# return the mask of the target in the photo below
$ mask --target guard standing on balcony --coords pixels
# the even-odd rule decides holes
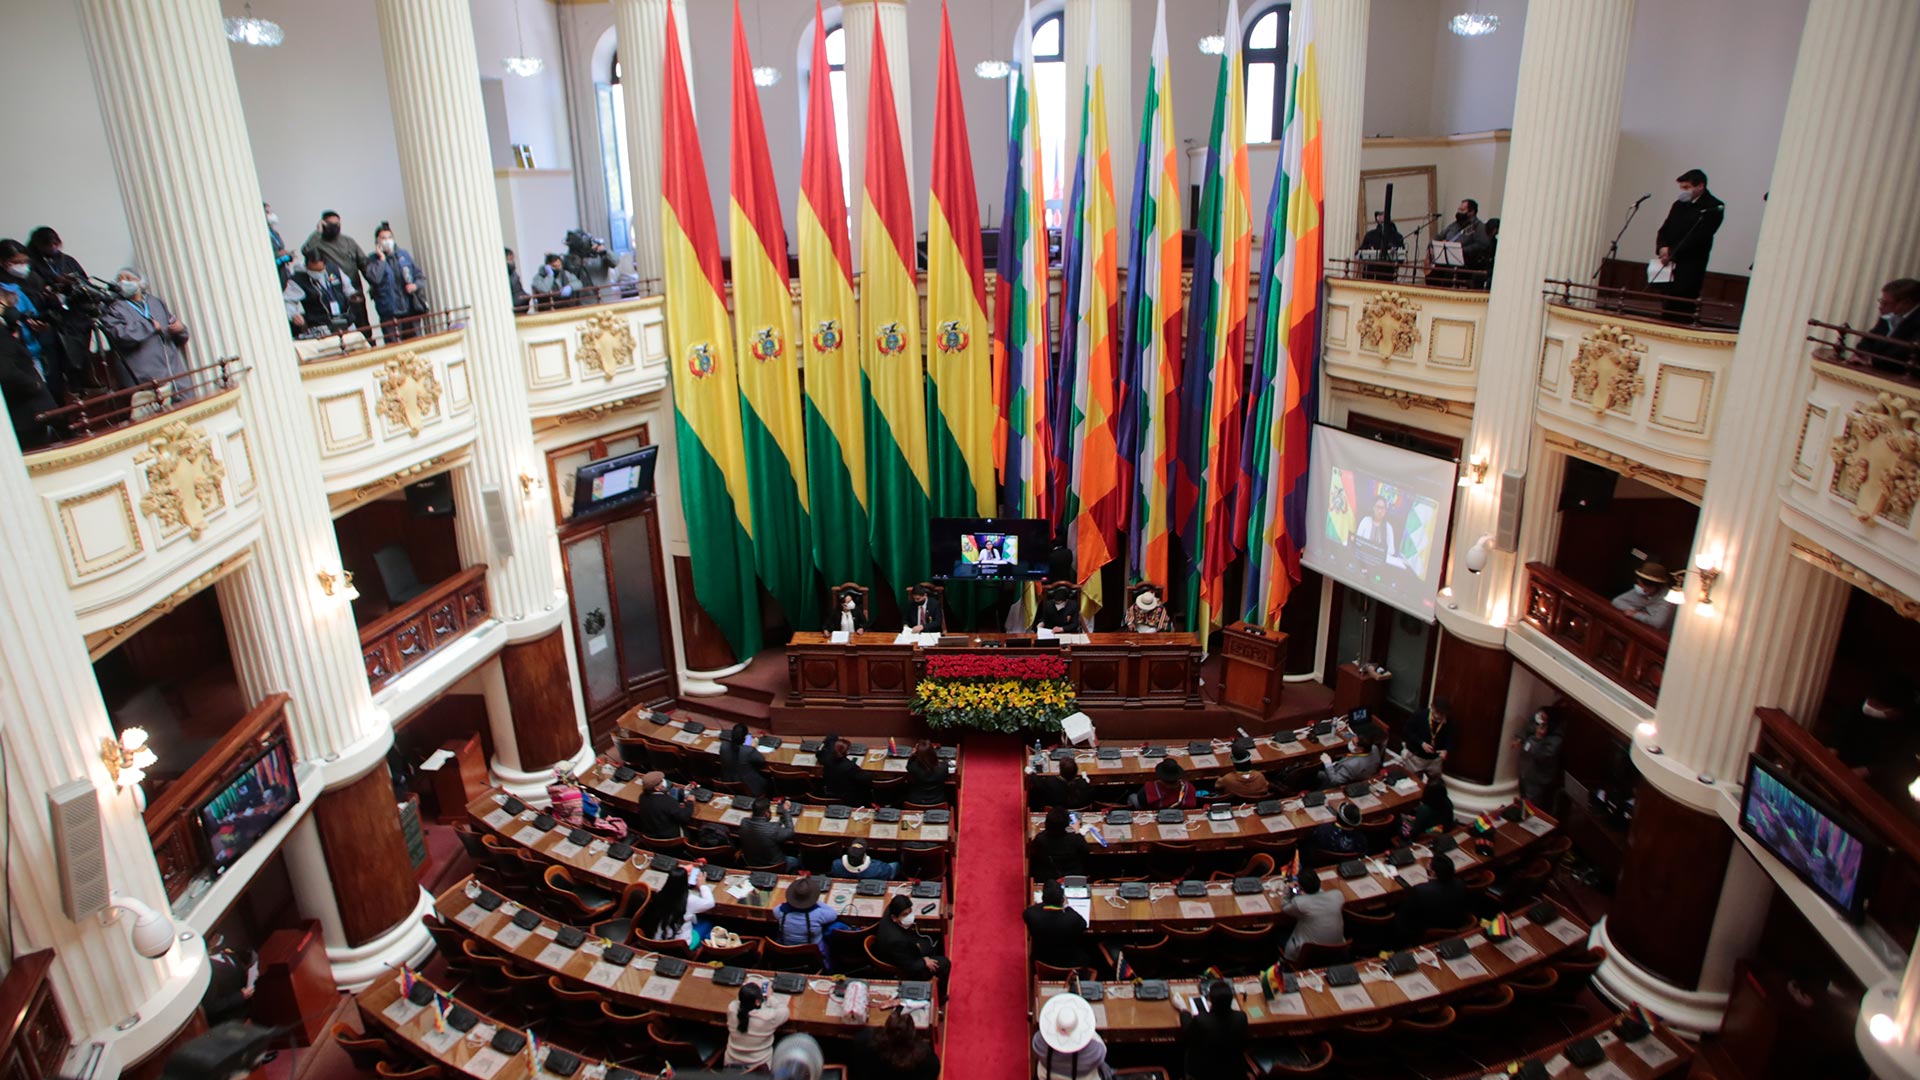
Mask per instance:
[[[109,370],[116,390],[154,381],[157,398],[184,401],[194,397],[190,380],[186,379],[187,364],[181,350],[188,338],[188,329],[161,298],[148,292],[140,275],[131,268],[123,268],[116,273],[116,297],[103,313],[100,324],[113,349]]]
[[[1701,294],[1715,234],[1724,220],[1724,203],[1708,191],[1706,174],[1698,169],[1689,169],[1676,178],[1680,194],[1657,233],[1657,259],[1671,269],[1671,280],[1654,284],[1653,291],[1679,298],[1697,299]]]

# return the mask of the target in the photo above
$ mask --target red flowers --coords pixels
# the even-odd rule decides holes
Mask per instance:
[[[1065,658],[1057,654],[987,653],[934,653],[927,654],[925,675],[932,677],[1037,680],[1065,678],[1067,667]]]

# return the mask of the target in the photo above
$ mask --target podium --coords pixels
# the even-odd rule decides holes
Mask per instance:
[[[478,733],[462,739],[448,740],[439,748],[447,754],[437,768],[422,771],[432,779],[428,782],[436,804],[436,819],[441,825],[465,820],[465,806],[490,787],[486,757]]]
[[[249,1015],[255,1022],[287,1029],[276,1046],[311,1046],[320,1040],[339,995],[326,956],[320,925],[317,920],[302,920],[297,928],[274,930],[258,950],[259,975]]]
[[[1335,691],[1333,708],[1336,714],[1346,714],[1357,708],[1366,708],[1370,716],[1377,715],[1385,699],[1386,687],[1391,678],[1389,673],[1377,671],[1371,674],[1362,674],[1356,661],[1339,665],[1336,671]]]
[[[1273,720],[1280,712],[1286,661],[1287,634],[1240,621],[1227,625],[1223,630],[1221,703],[1229,712],[1263,723]]]

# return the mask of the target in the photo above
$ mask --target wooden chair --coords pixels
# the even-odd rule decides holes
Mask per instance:
[[[572,989],[556,975],[547,979],[553,1003],[547,1015],[556,1019],[561,1027],[576,1037],[575,1045],[586,1045],[597,1040],[601,1017],[599,1004],[602,999],[599,989],[579,990]]]
[[[1122,958],[1137,975],[1153,976],[1168,972],[1169,939],[1163,934],[1159,937],[1146,940],[1121,943],[1101,942],[1099,948],[1103,968],[1109,972],[1118,972],[1118,963]]]
[[[1349,939],[1335,945],[1324,945],[1311,943],[1303,944],[1300,955],[1288,965],[1297,970],[1309,969],[1347,962],[1352,956],[1353,940]]]
[[[1160,924],[1154,927],[1154,932],[1163,934],[1167,942],[1167,962],[1180,971],[1199,970],[1207,966],[1211,959],[1211,947],[1212,929],[1210,925],[1191,928]]]
[[[1035,960],[1033,966],[1035,979],[1042,981],[1070,981],[1076,978],[1091,981],[1098,978],[1097,969],[1091,966],[1069,967],[1062,967]]]
[[[1238,877],[1268,877],[1274,874],[1276,866],[1273,856],[1265,852],[1257,852],[1247,860],[1246,864],[1237,870],[1226,870],[1216,871],[1208,876],[1208,881],[1230,881]]]
[[[1252,1080],[1267,1080],[1313,1076],[1325,1071],[1333,1060],[1334,1050],[1331,1042],[1322,1039],[1257,1043],[1244,1054]]]
[[[1270,966],[1276,958],[1279,942],[1274,933],[1275,923],[1236,925],[1222,923],[1213,926],[1215,954],[1223,970],[1232,973],[1252,973]]]
[[[944,800],[936,803],[920,803],[909,801],[903,801],[901,805],[904,812],[921,812],[940,809],[952,809],[949,801]]]
[[[869,963],[879,977],[897,980],[909,978],[907,974],[897,967],[878,957],[873,950],[873,939],[870,935],[862,941],[862,947]]]
[[[685,858],[689,860],[704,859],[713,864],[726,866],[734,857],[734,849],[732,845],[702,846],[688,840],[684,842]]]
[[[377,1076],[391,1080],[435,1080],[443,1075],[440,1066],[435,1064],[415,1065],[410,1064],[404,1065],[383,1061],[375,1062],[375,1072]]]
[[[826,937],[828,965],[835,974],[857,974],[867,972],[869,963],[865,947],[866,940],[871,936],[872,927],[832,931]]]
[[[908,879],[924,881],[945,881],[950,875],[950,850],[933,842],[907,841],[901,848],[901,874]]]
[[[709,1068],[717,1062],[725,1044],[713,1038],[714,1029],[680,1024],[666,1018],[657,1018],[648,1024],[647,1035],[655,1051],[675,1068]]]
[[[825,875],[835,859],[843,853],[848,842],[838,838],[795,838],[802,867],[814,873]],[[784,867],[776,872],[785,873]]]
[[[507,961],[471,941],[465,941],[462,948],[467,964],[471,969],[471,975],[461,986],[462,996],[478,996],[489,1009],[510,1003],[514,983],[508,978],[509,966]]]
[[[450,829],[458,839],[464,851],[479,869],[491,869],[494,858],[494,854],[484,842],[485,834],[481,833],[465,822],[455,822]]]
[[[1512,987],[1505,983],[1498,983],[1484,991],[1456,1001],[1453,1006],[1462,1026],[1491,1021],[1502,1017],[1514,1005],[1516,994]]]
[[[1429,1039],[1452,1027],[1457,1019],[1457,1012],[1452,1006],[1442,1005],[1428,1011],[1398,1016],[1392,1020],[1394,1035]]]
[[[1523,865],[1502,880],[1497,880],[1484,894],[1482,913],[1488,917],[1525,904],[1539,895],[1552,875],[1554,864],[1543,858],[1536,858]]]
[[[637,770],[644,771],[651,767],[652,762],[648,750],[649,744],[647,740],[622,728],[616,727],[612,734],[612,742],[619,763]]]
[[[647,1011],[632,1012],[623,1004],[603,999],[599,1003],[600,1022],[617,1052],[621,1063],[646,1065],[649,1071],[655,1071],[654,1065],[658,1058],[653,1052],[648,1032],[649,1025],[660,1018],[659,1014]]]
[[[765,970],[797,972],[805,974],[820,973],[823,968],[823,960],[819,945],[807,943],[789,945],[780,943],[772,939],[765,939],[761,949],[760,967]]]
[[[547,867],[543,875],[543,882],[547,889],[559,898],[568,915],[568,921],[594,921],[607,916],[613,912],[619,901],[618,897],[596,886],[576,880],[566,867],[555,864]]]
[[[1176,882],[1190,878],[1193,874],[1193,854],[1188,845],[1158,842],[1149,842],[1146,846],[1146,853],[1149,865],[1149,872],[1155,880]]]
[[[693,959],[693,950],[683,938],[661,939],[649,938],[637,928],[633,931],[633,940],[636,948],[661,955],[689,960]]]
[[[903,799],[908,778],[903,774],[897,774],[873,778],[870,785],[872,800],[875,804],[885,806],[896,805]]]
[[[335,1023],[330,1031],[333,1039],[347,1054],[355,1070],[362,1073],[371,1073],[393,1059],[393,1050],[385,1040],[360,1034],[340,1023]]]
[[[1469,914],[1460,925],[1451,928],[1445,927],[1430,928],[1422,932],[1419,939],[1421,944],[1435,944],[1471,931],[1478,926],[1478,922]]]
[[[1551,1000],[1557,989],[1560,980],[1558,971],[1551,966],[1544,965],[1530,971],[1520,972],[1508,976],[1503,982],[1513,990],[1518,1000],[1525,1002],[1542,1002]]]
[[[1377,911],[1346,909],[1343,913],[1345,925],[1351,939],[1367,949],[1382,947],[1395,939],[1397,920],[1394,912],[1385,910]]]
[[[1551,966],[1556,973],[1557,983],[1549,997],[1556,1002],[1570,1002],[1588,985],[1604,961],[1604,953],[1590,949],[1585,953],[1553,962]]]
[[[1536,857],[1557,864],[1572,850],[1573,843],[1571,838],[1563,833],[1556,833],[1543,840],[1536,852]]]
[[[590,924],[589,930],[592,935],[604,938],[617,944],[626,944],[631,936],[637,915],[651,898],[652,890],[642,882],[633,882],[624,889],[610,916]]]
[[[756,937],[744,937],[739,945],[724,947],[704,942],[699,952],[699,960],[703,963],[716,963],[727,966],[746,967],[754,967],[760,955],[763,939]]]
[[[505,971],[505,977],[511,988],[511,1000],[519,1016],[526,1017],[542,1017],[547,1015],[549,1003],[548,998],[547,975],[543,972],[524,972],[509,964]]]
[[[432,917],[426,920],[426,927],[435,944],[436,950],[445,962],[447,980],[455,983],[464,981],[472,975],[473,969],[463,949],[466,939],[461,934]]]

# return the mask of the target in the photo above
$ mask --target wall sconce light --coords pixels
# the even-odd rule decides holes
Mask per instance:
[[[1486,455],[1477,453],[1461,464],[1457,487],[1466,488],[1484,484],[1490,465]]]
[[[1900,1033],[1898,1023],[1886,1013],[1875,1013],[1867,1020],[1870,1036],[1883,1045],[1890,1045],[1898,1039]]]
[[[1703,615],[1716,615],[1712,608],[1711,591],[1715,582],[1722,572],[1719,554],[1702,551],[1695,554],[1693,561],[1693,571],[1700,586],[1701,596],[1696,612]]]
[[[544,480],[535,474],[524,472],[519,475],[519,479],[523,492],[523,497],[531,498],[535,492],[543,490],[545,486]]]
[[[101,744],[101,758],[115,784],[117,790],[136,787],[144,781],[146,769],[157,763],[157,757],[148,746],[149,736],[143,727],[129,727],[117,738],[103,738]]]
[[[315,574],[324,595],[337,598],[350,603],[360,598],[360,594],[354,583],[354,575],[349,571],[343,571],[338,575],[323,569]]]
[[[1672,572],[1670,587],[1664,598],[1667,603],[1678,605],[1685,603],[1685,586],[1686,570]]]
[[[1920,776],[1917,776],[1909,785],[1907,790],[1911,798],[1920,803]]]

